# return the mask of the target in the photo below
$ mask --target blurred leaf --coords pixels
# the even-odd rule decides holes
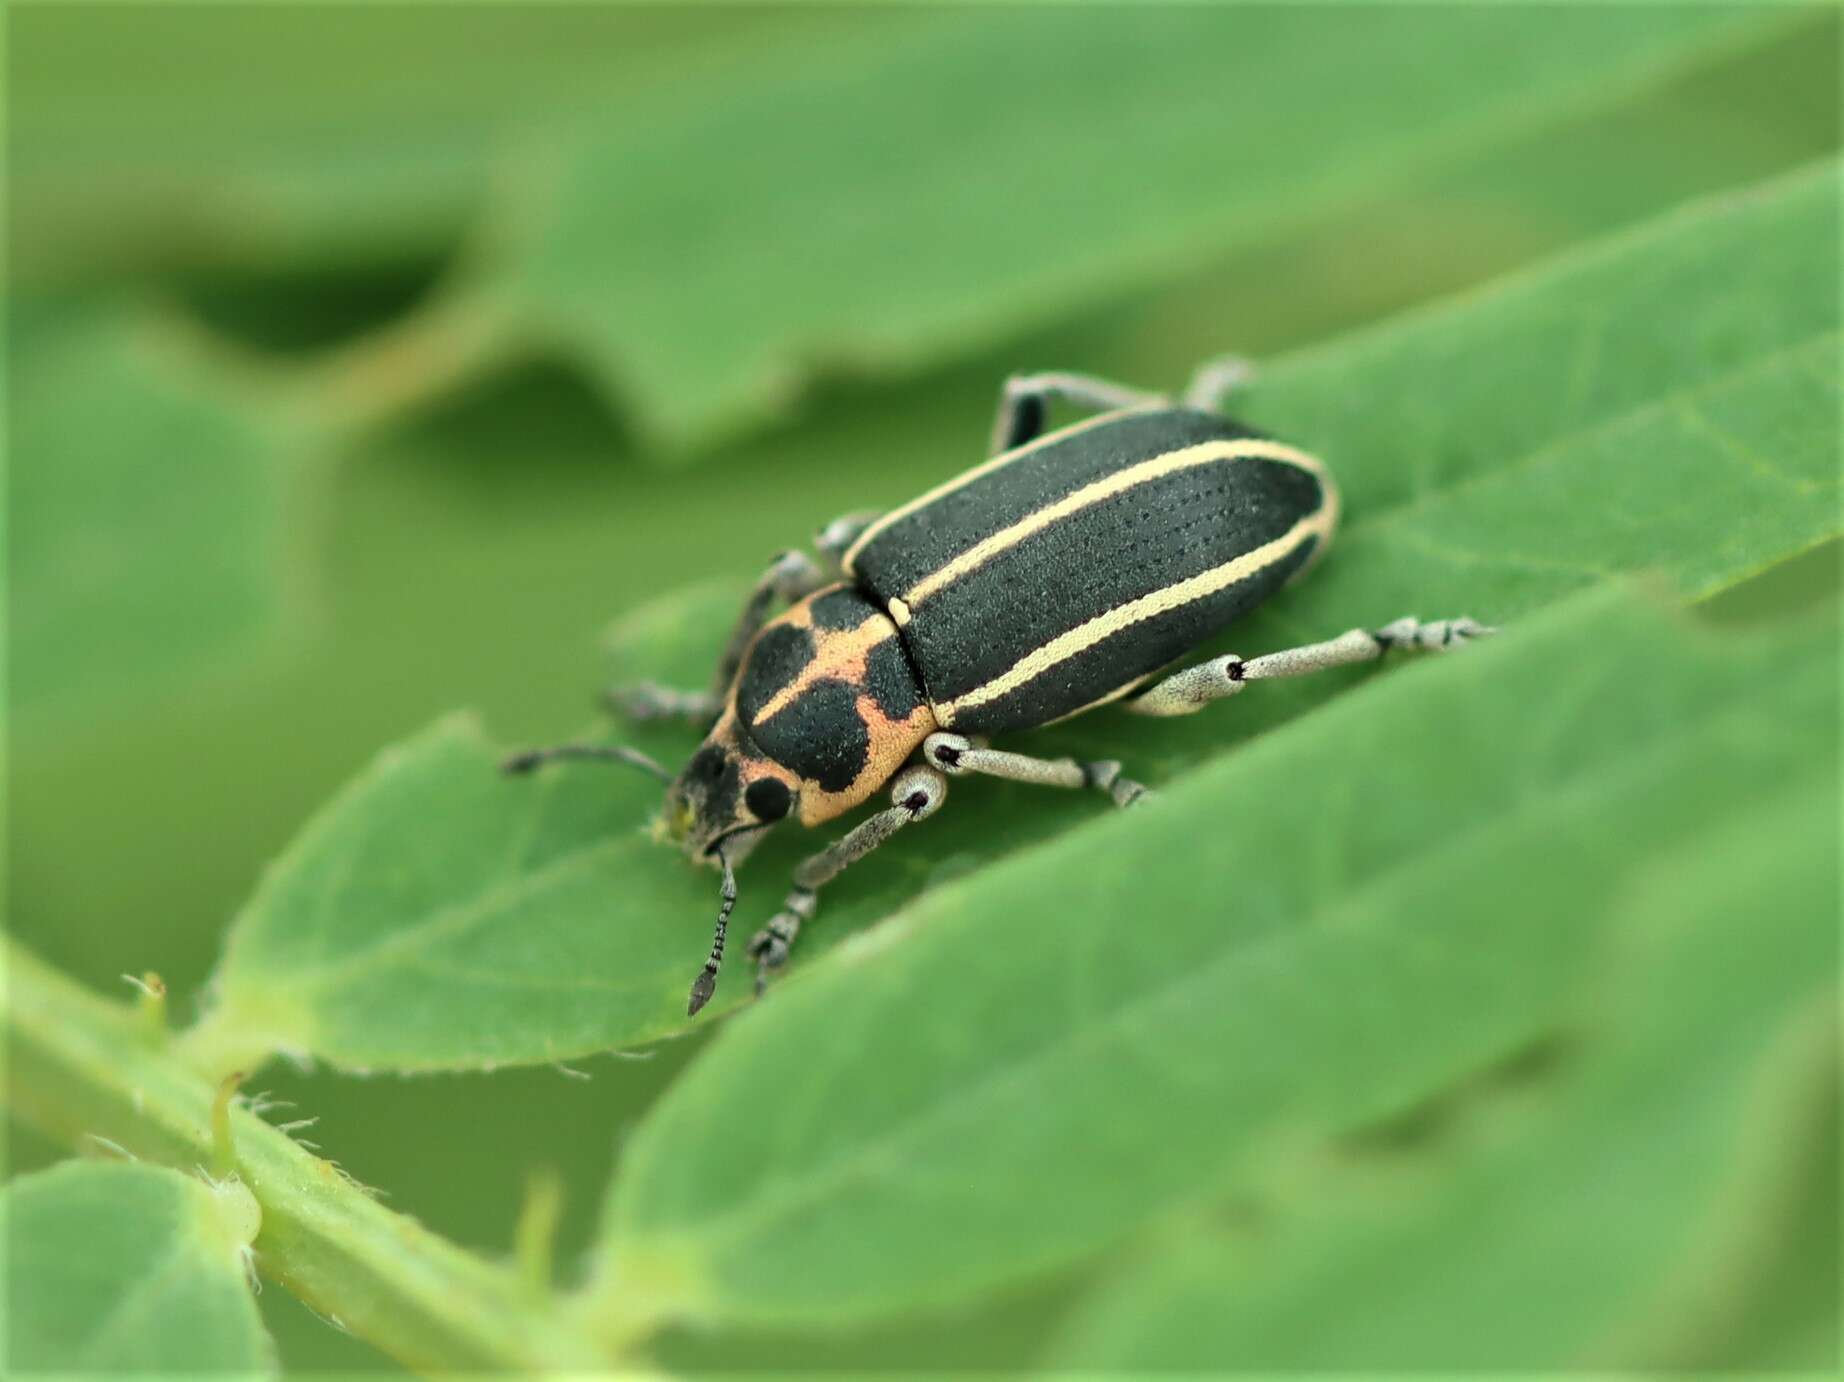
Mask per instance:
[[[285,548],[280,521],[282,478],[275,440],[246,415],[195,384],[157,317],[123,312],[75,310],[14,323],[13,440],[10,480],[12,705],[20,712],[80,708],[130,687],[140,696],[181,669],[242,650],[270,630],[284,594],[277,552]]]
[[[0,1196],[0,1238],[6,1243],[7,1371],[14,1376],[28,1372],[151,1373],[190,1376],[221,1372],[268,1376],[276,1371],[272,1345],[262,1328],[250,1288],[249,1248],[261,1216],[249,1191],[235,1181],[215,1187],[176,1172],[140,1163],[69,1163],[14,1181]]]
[[[1281,317],[1246,284],[1271,282],[1274,256],[1376,313],[1700,190],[1768,172],[1833,140],[1828,81],[1810,62],[1775,55],[1833,51],[1821,14],[1678,5],[1557,15],[1529,5],[1480,14],[1206,13],[932,15],[775,6],[683,11],[646,7],[549,13],[364,11],[333,31],[285,5],[207,16],[186,10],[38,9],[18,26],[15,271],[31,281],[157,270],[176,277],[199,312],[250,346],[329,345],[341,326],[361,332],[325,407],[402,406],[558,338],[583,340],[600,388],[635,406],[645,426],[683,442],[761,417],[814,374],[910,367],[1100,303],[1146,303],[1145,286],[1232,256],[1237,273],[1190,296],[1214,351],[1230,319],[1243,349],[1310,338],[1331,322],[1316,287]],[[815,253],[780,256],[771,275],[758,275],[763,218]],[[1707,79],[1766,62],[1779,74],[1771,95]],[[1158,157],[1069,157],[1068,150],[1144,147]],[[1350,254],[1349,225],[1366,225],[1366,255]],[[727,209],[761,191],[745,219]]]
[[[1420,303],[1470,287],[1702,197],[1775,177],[1836,152],[1835,94],[1839,87],[1839,13],[1806,11],[1804,20],[1767,41],[1545,124],[1519,137],[1377,188],[1374,193],[1253,244],[1237,245],[1213,267],[1115,304],[1108,321],[1076,348],[1009,346],[1007,365],[1033,368],[1076,361],[1102,373],[1151,381],[1177,381],[1198,361],[1232,348],[1264,361]]]
[[[1835,640],[1729,646],[1598,596],[1462,658],[1409,670],[1179,782],[1155,808],[1108,817],[929,895],[724,1030],[633,1135],[613,1186],[600,1299],[611,1309],[782,1327],[950,1304],[1071,1261],[1254,1165],[1401,1111],[1551,1029],[1622,891],[1787,784],[1829,782],[1835,771]],[[1174,866],[1173,833],[1213,842]]]
[[[303,5],[277,4],[226,8],[42,6],[20,15],[8,36],[16,61],[9,92],[14,181],[12,271],[32,282],[162,269],[362,266],[447,252],[496,200],[517,200],[517,174],[576,125],[639,119],[663,88],[721,81],[734,64],[759,58],[765,29],[792,42],[841,22],[835,15],[766,6],[705,11],[667,7],[461,7],[439,11],[389,6],[355,9],[337,26]],[[511,166],[510,187],[492,185]]]
[[[1505,620],[1622,572],[1659,571],[1687,594],[1708,594],[1838,532],[1832,320],[1803,280],[1751,277],[1744,266],[1761,258],[1802,264],[1821,252],[1831,218],[1828,177],[1805,175],[1751,200],[1688,212],[1601,253],[1361,339],[1277,368],[1276,398],[1367,398],[1382,467],[1414,466],[1419,452],[1398,453],[1396,413],[1423,406],[1374,376],[1397,367],[1391,344],[1451,384],[1456,410],[1481,426],[1446,439],[1439,471],[1400,493],[1358,475],[1349,530],[1320,573],[1236,630],[1244,649],[1276,648],[1413,610]],[[385,758],[285,853],[234,926],[201,1049],[298,1049],[349,1065],[416,1069],[549,1060],[680,1031],[683,998],[714,903],[714,876],[679,865],[639,834],[659,789],[636,772],[548,771],[534,783],[499,780],[492,750],[474,731],[451,724]],[[1487,424],[1489,388],[1472,389],[1451,359],[1471,340],[1495,379],[1518,358],[1546,359],[1540,325],[1599,310],[1623,272],[1659,289],[1646,303],[1656,329],[1692,342],[1662,361],[1638,351],[1602,362],[1628,382],[1596,384],[1597,405],[1553,406],[1516,436]],[[977,783],[986,811],[957,808],[830,889],[813,951],[907,901],[932,882],[1093,815],[1093,803]],[[1159,781],[1369,674],[1321,677],[1239,702],[1235,713],[1132,729],[1135,772]],[[666,601],[628,621],[626,672],[697,684],[732,613],[732,599],[716,591]],[[1060,744],[1119,756],[1123,731],[1117,717],[1093,716],[1055,734]],[[773,890],[802,840],[782,839],[751,867]],[[666,754],[689,747],[684,737],[657,733],[646,741]],[[738,919],[745,936],[763,904],[747,902]],[[1745,314],[1728,303],[1731,283],[1749,296]],[[1317,447],[1321,426],[1290,433]],[[1737,317],[1753,330],[1716,328]],[[740,1000],[734,981],[718,1001]]]
[[[1835,935],[1837,800],[1833,782],[1810,773],[1755,811],[1713,825],[1668,858],[1641,864],[1629,895],[1608,917],[1613,938],[1590,985],[1598,1000],[1582,1014],[1564,1085],[1521,1114],[1479,1117],[1467,1145],[1430,1165],[1380,1168],[1375,1148],[1341,1170],[1334,1159],[1293,1174],[1240,1232],[1196,1215],[1079,1314],[1055,1355],[1059,1369],[1121,1371],[1251,1368],[1498,1371],[1695,1367],[1744,1323],[1750,1283],[1772,1270],[1789,1228],[1810,1212],[1816,1178],[1836,1171],[1824,1154],[1836,1080]]]
[[[681,441],[706,438],[778,408],[817,366],[873,373],[917,364],[1224,254],[1435,160],[1513,138],[1544,120],[1606,100],[1651,73],[1773,34],[1785,16],[1690,6],[1554,8],[984,9],[880,14],[881,23],[804,48],[797,63],[765,61],[725,82],[720,100],[698,87],[631,124],[610,123],[560,177],[562,204],[519,258],[515,286],[529,318],[576,341],[650,431]]]

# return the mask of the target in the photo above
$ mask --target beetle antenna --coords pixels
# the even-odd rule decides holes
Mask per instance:
[[[641,769],[661,782],[670,783],[673,776],[654,759],[638,750],[627,746],[570,743],[523,751],[510,756],[501,763],[502,771],[509,774],[522,774],[531,772],[544,762],[559,759],[589,759],[617,762]]]
[[[715,927],[711,950],[707,961],[692,986],[687,1011],[689,1016],[694,1016],[712,997],[723,958],[728,922],[736,901],[737,892],[733,868],[720,843],[714,851],[722,869],[722,880],[720,890],[720,908]]]

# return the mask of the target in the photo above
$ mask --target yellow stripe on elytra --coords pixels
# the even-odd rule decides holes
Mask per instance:
[[[849,575],[856,576],[855,560],[864,548],[892,525],[979,478],[1056,442],[1127,415],[1172,407],[1166,400],[1103,413],[1046,435],[1004,453],[958,475],[878,519],[853,542],[841,559],[842,569]]]
[[[1138,487],[1180,471],[1207,464],[1252,459],[1268,460],[1294,465],[1323,476],[1323,466],[1314,458],[1282,443],[1252,438],[1235,440],[1214,440],[1171,451],[1097,480],[1037,510],[955,556],[910,588],[902,598],[910,610],[933,594],[1058,521]]]
[[[1131,625],[1181,607],[1222,590],[1279,561],[1310,537],[1324,537],[1329,531],[1333,514],[1329,507],[1324,507],[1293,525],[1286,534],[1221,565],[1127,603],[1084,622],[1035,649],[1002,674],[950,702],[935,705],[937,721],[949,728],[958,714],[1001,697],[1024,686],[1056,666],[1079,655]]]

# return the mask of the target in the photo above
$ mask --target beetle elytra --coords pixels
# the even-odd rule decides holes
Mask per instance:
[[[661,825],[689,856],[722,872],[719,912],[708,958],[693,984],[687,1010],[694,1015],[714,993],[736,896],[735,867],[779,820],[818,827],[889,788],[890,804],[799,865],[783,907],[750,942],[759,991],[815,912],[818,889],[903,828],[939,810],[951,776],[985,774],[1049,787],[1099,789],[1124,808],[1146,793],[1114,760],[1040,759],[989,747],[988,737],[1068,718],[1111,702],[1144,716],[1186,715],[1255,683],[1378,658],[1389,648],[1447,649],[1494,631],[1467,617],[1425,622],[1410,618],[1246,660],[1232,653],[1172,672],[1181,657],[1305,571],[1323,554],[1338,524],[1339,492],[1319,459],[1222,416],[1218,403],[1247,373],[1239,360],[1205,365],[1178,400],[1071,373],[1013,376],[1002,393],[988,460],[887,514],[843,517],[816,535],[819,563],[799,551],[778,555],[750,594],[706,692],[641,685],[622,696],[633,715],[692,719],[708,734],[676,778],[636,749],[573,743],[514,755],[506,769],[525,772],[552,758],[595,758],[642,767],[667,784]],[[1053,432],[1043,430],[1052,399],[1094,411],[1093,417]]]

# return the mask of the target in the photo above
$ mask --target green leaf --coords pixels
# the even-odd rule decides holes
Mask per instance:
[[[328,1319],[419,1372],[582,1372],[608,1360],[557,1300],[533,1292],[510,1267],[462,1250],[407,1215],[384,1207],[368,1188],[294,1139],[302,1124],[271,1126],[260,1114],[278,1105],[259,1094],[243,1105],[222,1081],[208,1081],[182,1063],[172,1043],[154,1039],[143,1012],[86,990],[10,940],[0,944],[7,980],[0,1017],[5,1023],[9,1113],[70,1147],[108,1148],[151,1163],[188,1168],[233,1158],[242,1190],[225,1192],[226,1212],[239,1244],[251,1238],[264,1274]],[[422,1126],[414,1138],[419,1167],[434,1166],[436,1145]],[[360,1363],[347,1351],[347,1367],[376,1365]]]
[[[1619,573],[1656,572],[1686,594],[1707,594],[1837,533],[1835,303],[1808,290],[1836,226],[1830,167],[1740,199],[1697,208],[1602,251],[1279,367],[1250,416],[1319,403],[1321,419],[1348,405],[1371,419],[1373,444],[1309,417],[1287,434],[1328,450],[1349,482],[1347,530],[1319,571],[1236,630],[1237,647],[1250,655],[1411,612],[1509,620]],[[682,1031],[683,996],[704,949],[716,882],[641,838],[658,789],[635,773],[559,768],[522,783],[497,778],[494,751],[475,731],[449,725],[385,759],[290,848],[237,921],[216,986],[219,1004],[196,1039],[203,1054],[295,1049],[351,1066],[421,1069],[549,1060]],[[956,806],[828,889],[822,923],[802,942],[803,968],[830,944],[950,876],[1092,817],[1095,803],[1022,787],[977,782],[957,793]],[[1135,776],[1163,782],[1374,674],[1357,670],[1264,689],[1227,712],[1152,725],[1102,713],[1023,741],[1131,761]],[[1556,340],[1543,326],[1600,312],[1610,299],[1680,345],[1668,356],[1610,354],[1590,404],[1557,399],[1521,424],[1492,423],[1493,386],[1465,383],[1464,343],[1501,390],[1516,358],[1541,371]],[[734,609],[734,595],[707,589],[661,602],[626,625],[622,674],[700,685]],[[1409,397],[1398,381],[1420,375],[1446,382],[1461,422],[1444,441],[1437,472],[1389,485],[1381,477],[1424,465],[1422,448],[1401,449],[1398,416],[1423,416],[1436,389]],[[790,833],[752,858],[737,926],[746,936],[767,913],[793,861],[814,845]],[[656,732],[644,741],[664,758],[689,750],[688,737]],[[1618,297],[1621,283],[1652,284],[1644,302]],[[729,984],[717,1001],[735,1005],[745,985]]]
[[[22,713],[82,711],[131,689],[137,695],[243,651],[270,632],[284,596],[279,560],[282,477],[274,439],[247,416],[188,377],[177,342],[153,315],[77,310],[15,324],[14,439],[10,477],[12,704]]]
[[[1140,1371],[1236,1368],[1503,1371],[1621,1368],[1764,1367],[1773,1360],[1724,1353],[1776,1288],[1775,1268],[1814,1269],[1785,1257],[1798,1223],[1823,1205],[1819,1179],[1835,1174],[1836,1006],[1837,792],[1823,779],[1783,792],[1762,809],[1715,826],[1671,859],[1644,869],[1608,923],[1615,935],[1548,1092],[1479,1100],[1403,1154],[1373,1142],[1285,1177],[1230,1229],[1229,1216],[1195,1215],[1078,1314],[1054,1356],[1058,1370]],[[1830,1296],[1816,1312],[1836,1324],[1835,1263]]]
[[[1835,263],[1839,231],[1838,161],[1830,160],[1748,190],[1711,199],[1474,293],[1276,362],[1237,404],[1279,435],[1305,439],[1336,467],[1354,520],[1473,484],[1496,472],[1553,467],[1572,452],[1593,469],[1579,493],[1583,506],[1627,507],[1622,478],[1656,474],[1643,449],[1630,458],[1619,449],[1632,429],[1648,423],[1655,431],[1631,437],[1635,446],[1672,441],[1671,476],[1685,463],[1714,472],[1725,458],[1743,485],[1762,480],[1793,485],[1830,477],[1829,453],[1813,433],[1824,404],[1801,399],[1804,391],[1833,381],[1810,361],[1839,331],[1839,306],[1831,296],[1809,290]],[[1739,419],[1699,417],[1699,402],[1744,387],[1760,394]]]
[[[1770,35],[1785,20],[1718,7],[1536,9],[1513,7],[1242,10],[1231,7],[890,12],[727,74],[718,100],[700,83],[632,119],[590,131],[560,175],[557,210],[537,213],[508,283],[518,317],[575,345],[649,432],[680,442],[703,440],[778,410],[815,370],[833,365],[861,375],[914,367],[1247,247],[1440,161],[1508,141],[1560,115],[1594,107],[1656,72]]]
[[[6,1243],[7,1371],[15,1375],[36,1371],[193,1375],[222,1372],[271,1375],[277,1366],[252,1297],[249,1248],[261,1215],[248,1190],[234,1180],[217,1186],[156,1166],[121,1163],[68,1163],[15,1181],[0,1196],[0,1238]]]
[[[1828,783],[1835,772],[1836,640],[1730,645],[1599,595],[1461,657],[1407,670],[1187,777],[1150,808],[1107,817],[931,893],[726,1028],[634,1132],[612,1189],[599,1298],[610,1310],[787,1328],[955,1303],[1074,1261],[1256,1165],[1408,1109],[1458,1079],[1554,1030],[1623,891],[1696,849],[1711,826],[1794,784]]]
[[[759,9],[581,11],[533,24],[517,12],[364,12],[333,35],[281,5],[210,18],[181,11],[35,11],[17,29],[15,270],[31,280],[168,271],[213,323],[261,349],[296,336],[325,345],[342,321],[362,338],[314,409],[363,422],[569,338],[588,347],[571,353],[653,433],[693,442],[762,418],[815,375],[909,368],[1085,311],[1148,303],[1144,288],[1227,264],[1230,276],[1177,295],[1189,305],[1153,332],[1164,349],[1221,349],[1227,319],[1246,349],[1307,338],[1316,324],[1385,309],[1694,193],[1767,173],[1835,142],[1819,107],[1833,82],[1809,58],[1836,46],[1823,14],[1680,5],[1553,15],[1534,11],[1084,15]],[[1343,310],[1264,289],[1306,265]],[[217,58],[177,86],[157,76],[208,48]],[[1350,225],[1366,226],[1366,262],[1352,264]],[[1114,321],[1100,341],[1141,334],[1146,322]],[[762,244],[778,244],[772,274],[759,269]]]
[[[353,1068],[424,1069],[554,1059],[668,1034],[682,1026],[689,941],[715,907],[715,880],[672,865],[643,830],[659,791],[650,778],[617,769],[508,779],[497,769],[501,757],[469,718],[454,718],[384,755],[319,817],[275,864],[236,923],[216,983],[219,1005],[192,1038],[206,1064],[226,1068],[277,1049],[319,1056]]]
[[[1231,410],[1326,457],[1344,492],[1344,526],[1323,564],[1305,581],[1236,626],[1233,646],[1246,654],[1322,638],[1330,630],[1378,623],[1404,610],[1425,616],[1463,612],[1500,624],[1619,574],[1648,573],[1690,599],[1709,596],[1839,534],[1838,300],[1809,287],[1834,275],[1839,232],[1838,163],[1830,162],[1748,192],[1700,203],[1643,228],[1491,288],[1277,362]],[[1254,732],[1320,701],[1349,682],[1321,676],[1237,707],[1239,725]],[[1071,744],[1110,757],[1099,716],[1071,728]],[[1200,725],[1172,738],[1180,752],[1209,751],[1211,735]]]
[[[102,11],[51,5],[23,15],[8,37],[19,61],[11,88],[16,217],[13,271],[31,280],[175,268],[278,270],[445,254],[492,202],[519,203],[533,163],[585,119],[622,121],[646,110],[656,88],[708,80],[760,49],[763,28],[790,26],[775,9],[699,13],[662,7],[591,7],[534,18],[524,6],[434,12],[388,7],[355,11],[336,29],[296,6],[261,4],[213,14],[180,6]],[[795,19],[789,39],[835,21]],[[161,75],[183,67],[188,79],[176,83]]]

